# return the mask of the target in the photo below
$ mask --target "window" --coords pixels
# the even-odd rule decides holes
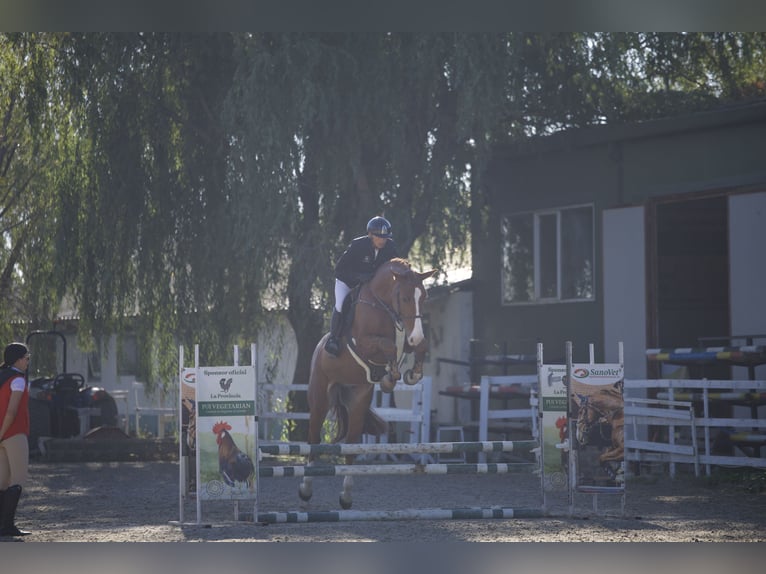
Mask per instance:
[[[502,304],[563,301],[594,300],[594,224],[593,205],[587,205],[550,211],[515,214],[502,218]]]

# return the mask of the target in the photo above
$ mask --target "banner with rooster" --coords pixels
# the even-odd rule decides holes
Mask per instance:
[[[200,500],[254,500],[257,494],[256,481],[256,468],[257,430],[255,422],[255,399],[256,389],[255,366],[226,366],[222,367],[198,367],[196,378],[196,416],[197,492]]]
[[[543,468],[545,480],[545,489],[550,490],[557,490],[566,489],[568,483],[567,479],[568,465],[567,418],[567,390],[565,385],[566,365],[541,365],[539,369],[539,378],[542,415],[541,425],[542,431],[542,442]]]

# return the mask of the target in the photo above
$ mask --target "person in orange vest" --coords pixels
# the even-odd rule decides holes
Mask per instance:
[[[19,529],[15,524],[16,509],[28,474],[29,454],[28,437],[30,429],[29,416],[29,388],[27,376],[30,354],[25,344],[15,342],[5,346],[3,362],[0,366],[0,536],[24,536],[31,533]]]

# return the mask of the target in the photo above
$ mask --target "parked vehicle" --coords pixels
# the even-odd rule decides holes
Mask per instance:
[[[33,351],[29,373],[35,373],[35,377],[30,382],[30,434],[29,438],[30,450],[37,450],[39,437],[68,438],[78,436],[92,429],[103,426],[118,426],[118,410],[114,398],[104,389],[98,386],[86,385],[84,376],[79,373],[67,372],[66,337],[59,331],[33,331],[26,337],[27,346],[34,337],[59,337],[63,344],[63,368],[61,372],[48,376],[37,377],[37,370],[31,367],[36,357]],[[81,429],[81,420],[89,421],[89,428]],[[85,412],[81,409],[93,409]],[[80,414],[86,415],[81,419]]]

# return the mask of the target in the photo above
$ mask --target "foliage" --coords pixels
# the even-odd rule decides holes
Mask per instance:
[[[86,348],[101,334],[134,329],[141,344],[142,373],[149,385],[171,379],[176,367],[173,349],[199,343],[206,363],[227,360],[231,343],[247,347],[274,308],[286,308],[300,347],[294,379],[305,383],[314,344],[322,333],[332,293],[334,261],[372,215],[382,213],[391,219],[399,251],[420,267],[443,266],[453,255],[480,248],[487,208],[480,177],[493,146],[576,127],[634,121],[696,111],[764,96],[766,35],[734,33],[513,33],[483,34],[449,33],[256,33],[252,34],[78,33],[0,34],[0,218],[5,240],[0,246],[0,292],[15,304],[2,310],[5,324],[16,318],[39,326],[55,317],[65,292],[79,315],[79,335]]]
[[[71,119],[67,109],[63,106],[55,73],[55,42],[36,34],[0,34],[0,169],[0,228],[3,238],[0,248],[0,295],[4,303],[0,308],[3,338],[23,339],[24,331],[15,330],[12,323],[22,321],[41,326],[56,312],[64,292],[63,285],[56,281],[56,270],[51,243],[59,221],[57,205],[49,190],[61,180],[60,168],[67,160],[72,139]]]

